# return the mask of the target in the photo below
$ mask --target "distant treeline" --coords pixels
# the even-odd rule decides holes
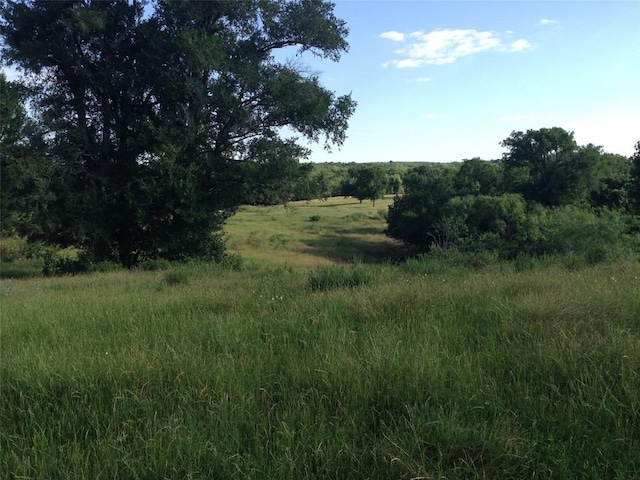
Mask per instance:
[[[640,250],[640,141],[632,158],[604,152],[602,148],[590,144],[578,146],[571,132],[556,127],[514,133],[501,143],[508,151],[499,162],[488,162],[477,159],[468,160],[448,168],[423,166],[409,170],[403,177],[403,195],[397,197],[389,209],[387,234],[416,246],[423,251],[455,249],[478,254],[488,252],[496,257],[510,259],[524,256],[573,255],[589,263],[624,257],[636,257]]]
[[[333,196],[349,196],[373,202],[387,193],[397,195],[388,212],[387,234],[425,251],[454,248],[468,252],[488,252],[502,258],[526,256],[577,254],[592,262],[627,254],[636,255],[640,250],[640,142],[633,157],[608,153],[593,144],[578,146],[572,132],[556,127],[513,133],[501,143],[508,150],[501,160],[487,161],[477,158],[446,164],[427,163],[311,164],[290,163],[287,176],[281,169],[269,174],[274,165],[266,165],[252,177],[256,183],[247,187],[247,202],[255,204],[274,204],[297,200],[321,199]]]
[[[269,205],[286,204],[291,201],[322,199],[340,196],[351,196],[362,200],[375,200],[387,194],[398,194],[402,192],[402,178],[410,170],[419,165],[428,165],[428,163],[415,164],[407,163],[323,163],[319,164],[307,163],[299,163],[294,160],[279,160],[281,161],[260,164],[254,163],[246,166],[253,171],[246,176],[245,191],[244,195],[245,203],[255,205]]]

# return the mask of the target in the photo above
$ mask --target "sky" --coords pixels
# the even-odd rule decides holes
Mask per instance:
[[[312,146],[311,162],[385,162],[392,161],[449,162],[478,157],[488,160],[501,158],[506,150],[499,144],[514,131],[558,127],[573,132],[578,145],[595,144],[608,152],[631,156],[640,137],[640,0],[615,1],[530,1],[335,0],[335,15],[348,23],[350,49],[337,64],[327,60],[303,59],[319,75],[322,85],[340,95],[351,93],[359,105],[349,123],[348,137],[343,146],[328,153],[320,146]]]
[[[345,143],[329,153],[320,145],[311,145],[310,162],[452,162],[477,157],[488,160],[501,158],[506,150],[499,144],[514,131],[558,127],[573,132],[579,145],[596,144],[608,152],[631,156],[640,137],[640,0],[540,0],[536,1],[514,0],[335,0],[335,15],[347,22],[350,50],[336,63],[306,54],[295,60],[319,75],[321,84],[338,95],[351,94],[358,105],[350,121]]]

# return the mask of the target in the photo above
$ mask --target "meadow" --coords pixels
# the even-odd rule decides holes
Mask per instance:
[[[319,200],[292,202],[285,208],[281,205],[263,207],[259,206],[241,206],[239,213],[230,219],[226,224],[228,252],[240,254],[246,261],[265,266],[303,266],[326,265],[338,263],[379,263],[403,256],[404,250],[400,244],[384,235],[385,215],[389,205],[393,202],[393,196],[389,195],[377,201],[374,206],[371,201],[360,202],[354,198],[333,197],[324,201]]]
[[[382,234],[387,198],[374,206],[344,198],[274,207],[244,207],[227,225],[227,247],[244,258],[241,269],[204,264],[174,265],[155,271],[131,270],[61,277],[5,278],[0,286],[1,320],[0,470],[2,478],[65,479],[316,479],[617,478],[640,479],[640,265],[633,261],[588,266],[547,262],[532,263],[453,262],[445,257],[400,261],[407,252]],[[17,267],[2,263],[3,272]]]

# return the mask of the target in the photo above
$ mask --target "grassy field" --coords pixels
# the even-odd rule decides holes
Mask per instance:
[[[282,206],[262,207],[247,206],[241,207],[239,213],[228,221],[226,228],[228,234],[227,247],[230,253],[237,253],[247,260],[257,264],[273,266],[297,266],[304,265],[308,266],[339,263],[368,263],[381,262],[401,256],[404,252],[400,245],[384,235],[383,231],[386,225],[385,214],[393,199],[392,195],[373,203],[369,201],[361,202],[352,198],[333,197],[325,201],[291,202],[286,209]]]
[[[382,261],[385,252],[401,255],[399,247],[380,235],[384,222],[377,211],[385,207],[336,198],[330,202],[243,209],[228,225],[228,247],[248,259],[238,272],[211,265],[186,265],[155,272],[123,271],[71,277],[4,279],[0,289],[1,317],[0,478],[53,479],[273,479],[323,478],[328,479],[607,478],[640,479],[640,264],[630,263],[575,269],[554,266],[524,270],[505,264],[476,268],[444,268],[442,263],[416,260],[396,265]]]

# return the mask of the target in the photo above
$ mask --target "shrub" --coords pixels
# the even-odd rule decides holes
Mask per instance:
[[[23,248],[23,241],[15,237],[2,237],[0,240],[0,258],[2,261],[9,262],[13,261],[21,257]]]
[[[223,267],[234,271],[238,271],[242,270],[243,266],[243,258],[238,254],[231,254],[225,253],[220,262]]]
[[[53,276],[72,275],[80,273],[85,273],[91,270],[92,264],[88,256],[79,254],[74,257],[68,252],[64,252],[49,250],[43,254],[43,266],[42,273],[46,276]]]
[[[309,217],[309,221],[312,222],[317,222],[321,220],[321,216],[319,215],[313,215]]]
[[[638,247],[633,242],[632,236],[627,233],[628,228],[620,214],[607,210],[596,212],[582,210],[576,207],[562,207],[557,209],[541,211],[539,215],[538,223],[540,231],[536,244],[536,252],[540,255],[569,255],[582,257],[583,261],[588,264],[592,264],[614,260],[634,255],[634,249]],[[576,259],[570,261],[575,264]]]
[[[286,236],[282,234],[274,234],[269,238],[269,242],[272,248],[277,249],[283,247],[289,242],[289,238]]]

